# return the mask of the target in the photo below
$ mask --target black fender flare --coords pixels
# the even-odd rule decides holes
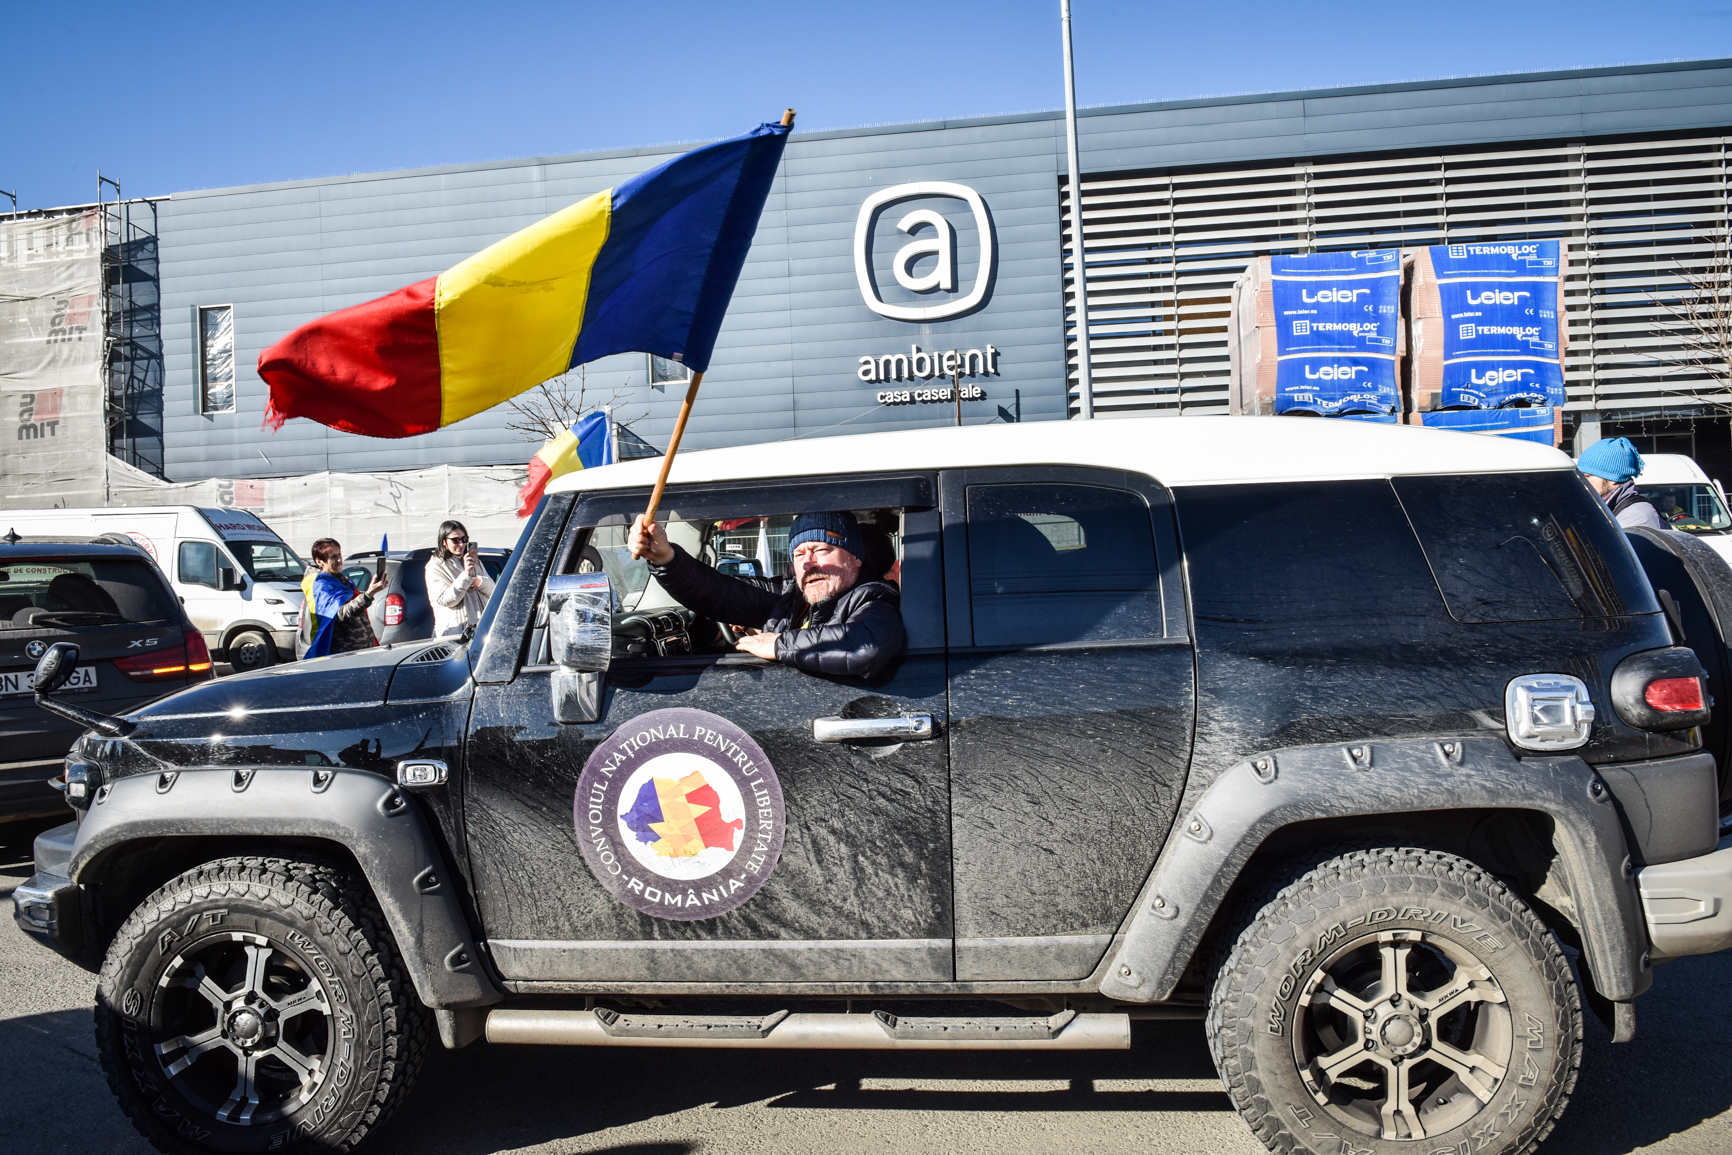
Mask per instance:
[[[402,789],[375,774],[340,769],[266,767],[231,769],[174,770],[124,777],[99,789],[76,836],[68,873],[74,882],[87,882],[93,861],[134,841],[192,837],[295,838],[324,840],[344,846],[357,861],[381,908],[424,1004],[443,1009],[487,1006],[504,998],[487,970],[457,893],[456,874],[438,851],[416,807]]]
[[[1277,829],[1317,819],[1483,808],[1540,811],[1553,818],[1553,843],[1576,906],[1585,952],[1599,993],[1615,1001],[1628,1001],[1652,984],[1647,935],[1623,829],[1611,791],[1588,764],[1573,755],[1517,758],[1501,740],[1483,737],[1439,737],[1434,739],[1378,740],[1272,750],[1242,761],[1217,777],[1190,811],[1178,820],[1102,973],[1098,989],[1109,998],[1140,1004],[1168,999],[1231,887],[1257,848]]]

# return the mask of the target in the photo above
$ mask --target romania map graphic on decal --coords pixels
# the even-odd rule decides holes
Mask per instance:
[[[715,918],[750,900],[774,873],[786,832],[785,803],[774,767],[750,735],[725,717],[686,708],[666,708],[629,718],[595,747],[579,776],[574,799],[574,817],[581,855],[596,881],[618,901],[651,917],[683,921]]]
[[[621,817],[622,823],[660,856],[676,858],[694,856],[711,847],[733,852],[736,838],[744,825],[743,819],[723,820],[720,797],[699,770],[677,779],[655,777],[643,783],[629,811]]]

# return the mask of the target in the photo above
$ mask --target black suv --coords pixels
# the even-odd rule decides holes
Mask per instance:
[[[680,606],[624,547],[659,463],[627,463],[561,477],[527,525],[475,637],[388,646],[221,680],[103,723],[68,758],[78,819],[37,839],[35,876],[13,895],[23,929],[101,973],[95,1016],[103,1061],[126,1112],[164,1150],[281,1150],[358,1144],[405,1096],[427,1039],[604,1046],[968,1050],[1129,1048],[1133,1018],[1202,1017],[1228,1093],[1260,1139],[1278,1151],[1524,1151],[1547,1134],[1575,1082],[1586,1002],[1625,1040],[1658,961],[1732,945],[1732,851],[1716,831],[1724,777],[1707,697],[1728,676],[1719,622],[1732,623],[1732,585],[1677,533],[1640,539],[1670,588],[1661,598],[1625,536],[1562,454],[1546,447],[1433,430],[1276,418],[1033,424],[886,434],[691,454],[662,504],[671,540],[702,562],[724,561],[724,524],[814,510],[848,510],[894,554],[907,647],[872,679],[824,678],[734,650],[735,626]],[[1685,640],[1716,654],[1707,673]]]
[[[5,750],[0,763],[0,821],[62,813],[61,800],[49,784],[84,727],[41,709],[33,700],[33,668],[50,644],[66,641],[79,645],[82,658],[77,674],[60,692],[83,707],[105,713],[126,713],[157,697],[211,677],[211,660],[201,635],[192,627],[170,586],[147,553],[122,535],[70,540],[8,536],[0,539],[0,740]]]

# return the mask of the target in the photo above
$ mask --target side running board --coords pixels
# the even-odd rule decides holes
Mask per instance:
[[[1049,1017],[960,1018],[895,1016],[879,1010],[869,1014],[831,1014],[775,1012],[761,1017],[627,1014],[606,1007],[583,1011],[494,1008],[487,1013],[485,1035],[489,1042],[557,1045],[869,1050],[1122,1050],[1130,1048],[1130,1017],[1123,1013],[1079,1013],[1070,1009]]]

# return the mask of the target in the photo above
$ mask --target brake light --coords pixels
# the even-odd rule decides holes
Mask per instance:
[[[172,647],[137,656],[112,659],[112,664],[132,680],[142,682],[186,679],[187,675],[187,653],[184,639]]]
[[[1657,710],[1669,712],[1684,711],[1697,711],[1706,709],[1699,678],[1667,678],[1650,682],[1645,688],[1644,699],[1648,705]]]
[[[195,630],[184,631],[184,642],[187,658],[187,677],[197,680],[212,676],[212,664],[208,648],[201,634]]]
[[[405,609],[405,600],[401,594],[390,594],[385,598],[384,621],[385,625],[392,626],[400,624],[403,618]]]

